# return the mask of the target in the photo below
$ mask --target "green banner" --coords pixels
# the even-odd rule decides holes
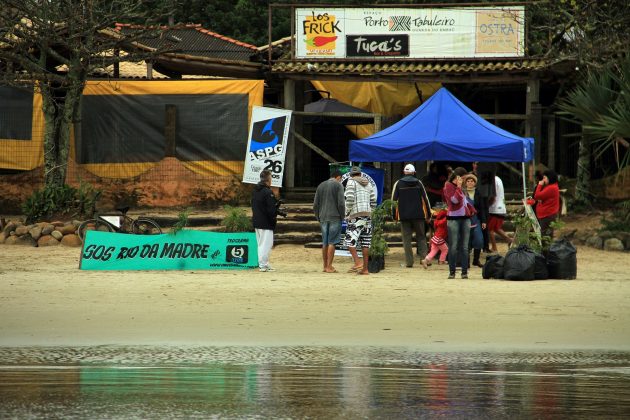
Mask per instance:
[[[79,268],[83,270],[201,270],[224,269],[243,269],[258,267],[257,244],[255,233],[224,233],[183,230],[173,234],[149,235],[139,235],[94,231],[87,231],[81,255]]]

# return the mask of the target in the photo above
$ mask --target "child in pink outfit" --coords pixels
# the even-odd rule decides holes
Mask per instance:
[[[426,258],[421,261],[422,265],[426,270],[434,257],[440,252],[439,264],[446,264],[446,260],[448,252],[447,238],[448,234],[447,223],[447,210],[440,210],[436,215],[434,223],[435,232],[430,241],[430,251]]]

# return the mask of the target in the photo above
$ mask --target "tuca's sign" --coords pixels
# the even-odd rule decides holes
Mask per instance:
[[[117,233],[94,231],[87,232],[81,255],[79,268],[83,270],[189,270],[236,269],[254,268],[258,266],[257,243],[255,233],[224,233],[183,230],[173,234],[149,235],[132,235]]]

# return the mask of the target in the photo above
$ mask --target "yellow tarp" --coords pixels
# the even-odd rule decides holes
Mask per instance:
[[[0,139],[0,168],[4,169],[25,170],[31,170],[43,165],[44,124],[44,119],[42,111],[42,98],[40,94],[35,91],[33,98],[32,135],[31,140]]]
[[[261,106],[263,102],[264,80],[187,80],[185,81],[88,81],[84,90],[84,95],[139,95],[162,94],[248,94],[248,120],[250,119],[253,106]],[[32,170],[43,165],[44,125],[41,95],[35,92],[33,102],[32,140],[0,139],[0,169]],[[85,164],[79,166],[100,177],[111,178],[130,178],[146,172],[155,166],[158,162],[144,162],[140,163],[113,163]],[[243,173],[243,160],[237,161],[194,161],[182,162],[183,165],[194,172],[206,175],[222,176]],[[75,160],[76,153],[73,132],[71,135],[69,159]]]
[[[386,116],[405,116],[415,109],[421,104],[416,87],[421,91],[423,101],[427,99],[442,86],[438,83],[385,82],[357,82],[335,81],[310,81],[316,89],[331,92],[331,98],[372,113],[382,114]],[[347,126],[359,138],[364,138],[374,134],[374,125]]]
[[[248,94],[248,122],[250,118],[253,106],[261,106],[263,102],[264,81],[260,80],[188,80],[186,81],[92,81],[88,83],[84,91],[84,95],[139,95],[162,94]],[[98,176],[106,178],[130,178],[141,174],[153,168],[157,163],[140,163],[83,164],[82,167]],[[202,175],[219,176],[232,175],[242,173],[243,167],[243,161],[187,161],[181,163],[187,168]],[[74,149],[70,154],[74,157]]]

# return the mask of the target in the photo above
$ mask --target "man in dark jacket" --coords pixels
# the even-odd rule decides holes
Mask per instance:
[[[270,187],[271,183],[271,171],[263,170],[260,174],[260,182],[255,186],[252,198],[252,215],[258,246],[258,252],[259,270],[263,272],[274,271],[269,264],[269,258],[273,243],[273,234],[277,221],[279,203]]]
[[[412,164],[408,164],[403,168],[404,176],[394,184],[392,197],[397,203],[395,218],[400,221],[402,237],[405,254],[406,266],[409,267],[413,266],[414,259],[412,247],[412,235],[415,231],[416,239],[417,253],[421,259],[424,259],[428,252],[425,231],[425,222],[429,222],[431,217],[430,209],[431,205],[422,182],[415,177],[415,168]]]

